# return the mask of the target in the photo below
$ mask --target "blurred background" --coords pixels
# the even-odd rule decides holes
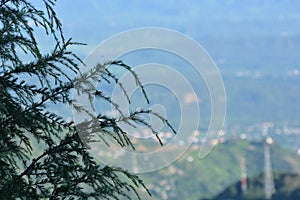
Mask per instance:
[[[121,58],[125,63],[134,67],[144,63],[154,62],[166,64],[173,67],[185,76],[197,91],[201,113],[201,120],[197,137],[189,149],[180,159],[163,169],[149,173],[140,174],[153,196],[142,196],[143,199],[269,199],[293,199],[300,198],[300,54],[300,1],[287,0],[273,1],[246,0],[240,1],[236,0],[176,1],[167,0],[163,1],[142,1],[134,0],[122,1],[75,0],[71,1],[58,1],[56,7],[58,15],[62,21],[66,36],[71,37],[76,41],[85,43],[88,45],[75,47],[74,51],[83,59],[101,42],[115,34],[135,28],[150,27],[159,27],[172,29],[187,35],[201,44],[215,62],[223,78],[227,97],[227,114],[221,137],[214,141],[210,141],[218,144],[208,156],[200,160],[198,154],[202,135],[207,128],[211,116],[210,109],[210,97],[204,82],[201,78],[192,75],[191,66],[173,55],[152,51],[137,52]],[[163,90],[149,87],[149,95],[152,100],[166,105],[167,116],[176,128],[179,121],[179,115],[176,102],[165,99]],[[138,150],[142,151],[144,144],[137,144]],[[43,45],[47,46],[48,41],[41,39]],[[175,144],[176,148],[181,148],[180,144]],[[169,136],[170,142],[173,136]]]

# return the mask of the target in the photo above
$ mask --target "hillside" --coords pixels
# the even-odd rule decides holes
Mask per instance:
[[[235,199],[240,200],[263,199],[265,199],[264,189],[264,185],[263,183],[264,179],[264,175],[262,173],[260,176],[250,177],[248,180],[248,188],[246,192],[242,193],[240,185],[240,181],[237,182],[228,187],[221,193],[214,198],[216,200],[233,200]],[[274,180],[276,191],[274,195],[272,196],[272,200],[283,200],[281,199],[290,200],[300,199],[300,174],[282,174],[274,173]]]
[[[153,195],[153,197],[147,199],[194,199],[211,198],[221,192],[227,187],[239,181],[241,175],[240,162],[244,157],[246,160],[246,164],[249,178],[250,177],[263,173],[264,165],[263,142],[250,142],[242,140],[237,140],[235,141],[231,141],[220,144],[205,158],[201,160],[198,159],[199,148],[195,145],[187,151],[178,161],[167,167],[158,171],[152,172],[145,174],[141,174],[142,179],[146,181],[148,187]],[[279,173],[300,173],[300,162],[299,155],[290,152],[289,150],[283,149],[278,144],[273,144],[270,150],[273,170]]]

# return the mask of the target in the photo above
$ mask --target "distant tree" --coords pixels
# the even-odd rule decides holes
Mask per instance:
[[[126,191],[134,191],[138,197],[136,187],[145,187],[141,179],[137,176],[117,167],[101,165],[97,163],[88,151],[88,142],[93,142],[90,135],[97,134],[113,138],[121,147],[128,146],[134,147],[125,131],[116,122],[123,121],[133,126],[138,125],[146,126],[157,134],[143,117],[146,114],[153,114],[169,126],[168,122],[163,118],[149,110],[138,110],[126,115],[120,113],[120,117],[111,117],[101,113],[95,119],[89,121],[81,122],[88,134],[84,138],[80,137],[74,123],[69,121],[49,110],[49,106],[55,104],[72,105],[72,99],[71,90],[75,88],[76,92],[81,93],[87,92],[90,97],[95,96],[111,103],[117,110],[118,106],[100,91],[90,86],[92,81],[104,81],[118,84],[118,78],[111,71],[109,67],[113,65],[124,68],[130,72],[136,80],[137,84],[144,90],[136,74],[130,67],[119,61],[113,61],[96,65],[90,72],[79,74],[79,66],[83,63],[73,52],[69,50],[71,46],[80,44],[64,38],[61,22],[56,15],[54,8],[55,0],[42,0],[44,8],[39,8],[26,0],[0,0],[0,58],[1,62],[0,73],[0,199],[85,199],[89,198],[100,199],[118,198],[119,195],[130,198]],[[36,36],[36,29],[44,30],[45,35],[53,44],[52,50],[42,48]],[[89,112],[75,103],[74,108],[79,112]],[[98,130],[88,129],[97,123]],[[87,83],[82,87],[78,87],[81,82]],[[145,99],[148,100],[145,92]]]

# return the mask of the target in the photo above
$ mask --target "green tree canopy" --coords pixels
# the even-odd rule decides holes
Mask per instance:
[[[86,73],[79,73],[79,66],[84,63],[70,50],[71,46],[80,44],[64,37],[61,24],[54,9],[55,0],[42,0],[44,8],[39,8],[26,0],[0,0],[0,58],[1,62],[0,72],[0,199],[84,199],[88,198],[103,199],[113,198],[117,199],[119,195],[130,198],[127,194],[128,190],[136,193],[136,188],[140,186],[144,187],[142,180],[137,176],[117,167],[98,164],[89,152],[88,146],[89,142],[93,142],[91,135],[99,135],[99,138],[110,137],[123,147],[128,146],[134,148],[126,131],[119,126],[118,122],[122,121],[133,126],[140,125],[148,127],[156,135],[158,134],[143,117],[146,114],[153,114],[169,126],[168,121],[149,110],[136,110],[127,115],[121,114],[117,117],[111,117],[101,113],[91,120],[83,122],[79,125],[85,127],[85,137],[79,137],[79,133],[74,123],[47,109],[54,104],[73,105],[78,112],[89,112],[83,108],[73,103],[71,91],[74,87],[77,93],[87,93],[91,101],[95,96],[112,104],[118,111],[118,107],[109,97],[89,84],[93,81],[112,83],[118,84],[126,95],[125,90],[119,82],[117,76],[112,73],[109,66],[116,66],[127,69],[133,76],[144,93],[145,100],[148,101],[145,91],[136,74],[130,67],[119,61],[111,61],[97,65]],[[44,37],[49,39],[53,45],[51,49],[44,48],[41,51],[41,46],[36,37],[37,30],[44,33]],[[93,129],[95,124],[99,129]]]

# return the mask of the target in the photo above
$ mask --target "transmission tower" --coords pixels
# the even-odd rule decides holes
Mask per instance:
[[[268,137],[265,142],[264,147],[264,173],[265,177],[264,184],[265,195],[266,199],[271,199],[273,194],[275,193],[275,187],[273,174],[272,169],[270,151],[270,146],[273,142],[272,138]]]
[[[243,194],[247,189],[247,173],[246,162],[245,158],[242,158],[240,165],[241,167],[241,187]]]

